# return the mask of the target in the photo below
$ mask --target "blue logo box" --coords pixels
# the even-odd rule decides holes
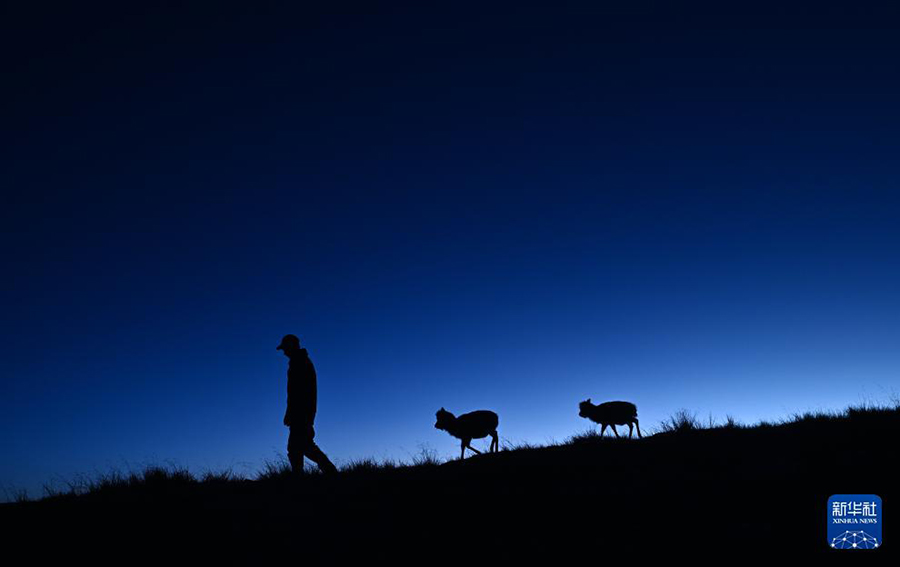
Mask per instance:
[[[837,494],[831,496],[828,501],[826,513],[827,521],[827,543],[832,549],[847,550],[868,550],[877,549],[882,546],[882,501],[879,496],[872,494]]]

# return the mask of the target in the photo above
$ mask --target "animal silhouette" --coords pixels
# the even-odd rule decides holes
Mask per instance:
[[[596,405],[592,404],[590,398],[579,404],[579,416],[588,419],[602,425],[600,435],[602,436],[607,426],[611,427],[618,439],[619,435],[616,429],[616,425],[629,425],[629,439],[633,434],[634,426],[637,426],[638,437],[642,439],[637,416],[637,408],[633,403],[622,401],[611,401]]]
[[[497,429],[499,422],[498,416],[495,412],[487,410],[480,410],[455,416],[442,407],[436,414],[435,428],[444,430],[454,437],[461,439],[461,455],[460,460],[464,458],[466,447],[478,454],[482,453],[470,445],[471,440],[491,436],[492,440],[490,445],[489,452],[497,452],[499,448]]]

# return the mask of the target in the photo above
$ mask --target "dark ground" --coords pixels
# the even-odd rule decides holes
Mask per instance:
[[[900,537],[891,527],[899,471],[894,459],[900,426],[900,409],[849,410],[841,416],[809,415],[778,425],[674,430],[638,440],[585,437],[560,446],[510,450],[437,465],[390,467],[357,465],[332,478],[310,473],[298,480],[276,472],[258,480],[198,480],[167,471],[146,471],[143,480],[112,482],[80,495],[71,494],[0,506],[6,550],[27,546],[38,560],[59,554],[70,560],[130,562],[134,560],[228,564],[286,560],[299,563],[321,560],[388,558],[407,562],[519,560],[562,560],[602,562],[612,556],[658,554],[671,557],[719,554],[735,560],[747,556],[805,556],[810,559],[877,560],[893,556]],[[883,548],[871,551],[833,551],[825,545],[826,499],[836,493],[878,494],[887,508]]]

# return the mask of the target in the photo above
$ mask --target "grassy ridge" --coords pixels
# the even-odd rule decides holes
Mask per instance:
[[[336,478],[314,473],[292,478],[285,463],[271,462],[253,480],[225,472],[197,476],[176,467],[152,467],[130,474],[113,473],[74,484],[41,500],[0,506],[10,536],[80,543],[100,539],[93,553],[109,551],[112,545],[162,556],[175,549],[202,562],[214,557],[227,562],[254,563],[265,556],[418,558],[424,553],[461,557],[473,552],[484,558],[517,559],[579,557],[584,551],[612,553],[667,549],[670,553],[745,550],[811,555],[834,553],[825,546],[825,503],[833,493],[876,493],[891,507],[899,473],[893,461],[900,424],[900,406],[852,407],[843,412],[799,414],[779,422],[745,426],[729,420],[721,424],[703,424],[689,412],[680,412],[643,440],[616,439],[589,433],[552,446],[507,448],[500,453],[441,463],[429,454],[410,464],[361,460],[345,466]],[[890,554],[889,533],[884,534],[888,543],[876,553]]]

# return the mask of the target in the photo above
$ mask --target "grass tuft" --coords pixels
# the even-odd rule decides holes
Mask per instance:
[[[289,478],[292,473],[292,468],[285,455],[279,455],[279,457],[273,460],[265,460],[260,471],[256,475],[255,480],[260,481],[274,481]]]
[[[442,462],[434,448],[426,445],[419,445],[419,453],[413,456],[412,461],[412,466],[417,467],[432,467],[440,465]]]
[[[664,433],[681,433],[703,429],[695,413],[691,412],[686,409],[681,409],[660,424],[660,431]]]

